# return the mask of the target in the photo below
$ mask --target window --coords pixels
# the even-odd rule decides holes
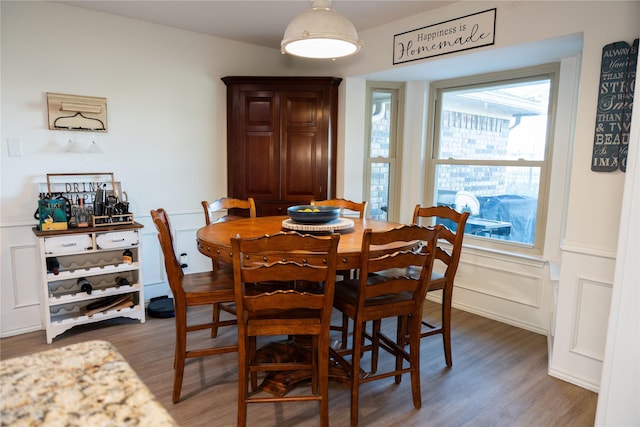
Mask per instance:
[[[541,67],[436,83],[432,84],[434,123],[433,141],[429,182],[434,184],[429,191],[434,203],[452,206],[457,210],[471,213],[464,233],[492,247],[517,246],[521,252],[541,253],[545,226],[548,179],[550,168],[550,139],[557,67],[549,65]]]
[[[396,154],[400,152],[398,143],[400,139],[398,133],[401,116],[399,107],[402,85],[395,83],[369,83],[367,87],[368,113],[368,139],[365,170],[365,187],[369,193],[365,197],[369,205],[368,209],[370,218],[382,220],[392,220],[397,219],[398,211],[395,200],[399,159]]]

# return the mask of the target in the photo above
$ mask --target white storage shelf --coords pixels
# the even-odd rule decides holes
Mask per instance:
[[[142,227],[139,223],[108,227],[76,229],[60,231],[40,231],[34,228],[34,233],[38,236],[41,255],[45,326],[48,344],[52,342],[53,338],[78,325],[92,323],[117,317],[126,317],[145,322],[144,291],[141,266],[141,250],[138,229]],[[132,306],[121,308],[107,308],[101,311],[89,313],[90,306],[119,296],[130,297]],[[47,260],[54,258],[59,262],[59,273],[55,274],[47,269]],[[85,277],[92,287],[91,293],[81,290],[77,281]],[[133,262],[128,263],[123,260],[124,249],[132,250]],[[125,278],[128,284],[119,283],[118,278]]]

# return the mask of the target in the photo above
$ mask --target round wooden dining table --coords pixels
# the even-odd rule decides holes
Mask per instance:
[[[244,218],[227,221],[214,222],[201,228],[197,231],[197,238],[198,248],[201,253],[221,263],[232,264],[233,260],[230,238],[238,235],[245,238],[258,237],[267,234],[272,235],[279,232],[292,230],[283,226],[283,221],[288,220],[288,216],[263,216],[265,217]],[[401,224],[376,220],[355,218],[347,218],[353,221],[353,227],[345,228],[335,232],[341,235],[338,247],[338,260],[337,271],[359,269],[361,260],[361,249],[364,230],[383,231],[400,226]],[[295,337],[291,340],[270,343],[260,349],[268,359],[281,360],[291,357],[303,357],[297,355],[308,351],[308,345],[298,343],[300,337]],[[265,391],[279,396],[283,395],[300,381],[311,378],[311,371],[306,372],[296,371],[293,376],[296,380],[291,380],[290,376],[275,373],[267,377],[260,388]],[[390,245],[378,246],[371,248],[371,255],[382,255],[403,249],[414,247],[417,242],[403,242]],[[348,381],[348,374],[338,367],[332,365],[330,372],[330,377],[339,381]]]
[[[230,238],[238,235],[242,237],[249,238],[291,230],[283,228],[283,221],[287,220],[288,216],[263,216],[265,217],[244,218],[231,221],[215,222],[200,228],[197,232],[198,249],[204,255],[223,263],[232,264],[232,256]],[[335,231],[341,235],[338,248],[338,270],[358,269],[360,265],[360,257],[363,233],[366,228],[375,231],[383,231],[402,225],[397,223],[369,219],[349,218],[354,224],[352,228]],[[382,254],[413,246],[416,243],[399,244],[377,247],[371,252]]]

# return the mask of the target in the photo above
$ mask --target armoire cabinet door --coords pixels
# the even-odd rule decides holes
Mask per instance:
[[[241,91],[238,95],[238,103],[240,107],[237,112],[237,120],[243,126],[235,126],[228,131],[235,133],[234,138],[233,150],[228,154],[235,157],[230,164],[229,179],[229,186],[233,185],[232,197],[244,199],[251,197],[257,199],[278,200],[280,195],[280,97],[278,93],[271,91]]]
[[[327,183],[328,157],[327,130],[324,121],[322,107],[323,99],[321,90],[301,92],[285,92],[281,94],[281,114],[283,126],[281,132],[281,200],[287,201],[312,200],[321,200],[326,192]]]
[[[228,196],[239,198],[255,198],[257,215],[286,215],[286,208],[291,205],[308,203],[313,199],[319,200],[335,197],[335,180],[338,86],[342,79],[327,77],[226,77],[222,79],[227,86],[227,141],[228,163]]]

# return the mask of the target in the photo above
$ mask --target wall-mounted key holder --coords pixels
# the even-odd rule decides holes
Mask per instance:
[[[95,132],[107,132],[107,121],[106,98],[52,93],[47,93],[47,98],[49,129],[56,130],[88,131]]]

